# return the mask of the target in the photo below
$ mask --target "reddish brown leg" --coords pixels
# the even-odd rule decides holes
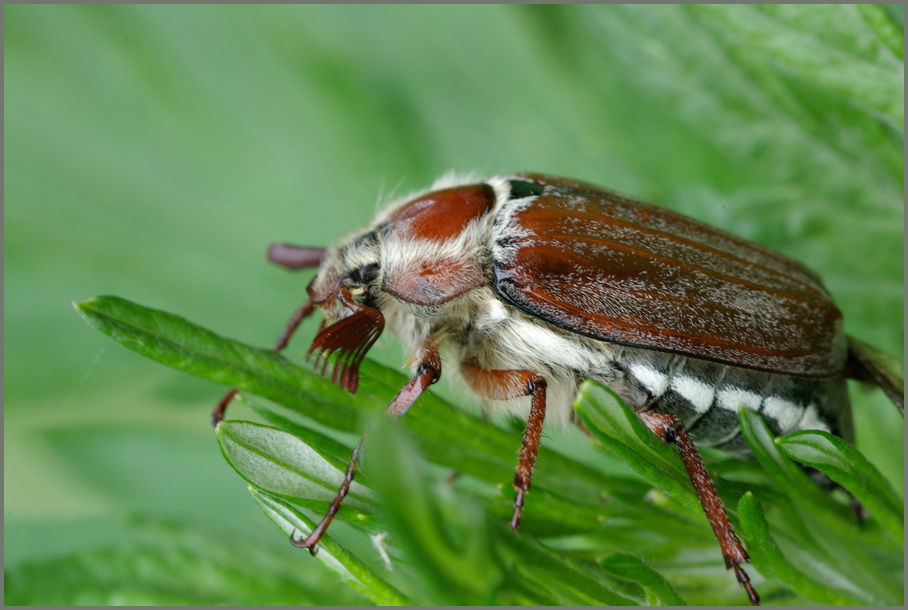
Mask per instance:
[[[437,349],[432,345],[426,345],[419,354],[419,364],[414,375],[392,400],[386,409],[386,414],[395,418],[402,416],[416,401],[426,389],[441,377],[441,361]],[[316,554],[318,543],[335,517],[348,493],[354,478],[361,450],[368,438],[368,428],[352,453],[346,470],[344,480],[341,484],[335,497],[325,515],[309,535],[298,539],[291,535],[290,541],[294,546],[309,549],[311,554]]]
[[[516,492],[513,515],[510,524],[513,530],[517,530],[520,523],[525,496],[529,490],[540,442],[545,415],[547,382],[539,375],[527,370],[486,370],[466,361],[462,366],[462,371],[466,380],[477,393],[492,399],[509,399],[528,395],[532,397],[531,409],[524,434],[514,481]]]
[[[276,353],[282,351],[287,345],[292,336],[298,328],[303,319],[312,314],[314,307],[311,300],[306,300],[294,313],[286,325],[273,349]],[[232,388],[229,392],[225,394],[217,404],[212,414],[212,423],[215,428],[225,416],[227,407],[237,393],[237,388]]]
[[[297,547],[308,549],[313,557],[317,552],[317,545],[338,512],[344,499],[347,495],[354,478],[360,452],[366,439],[365,433],[352,453],[350,461],[346,469],[344,479],[326,514],[309,535],[304,538],[295,538],[293,532],[290,538],[291,544]]]
[[[540,442],[545,414],[546,400],[546,383],[540,376],[536,376],[529,382],[528,393],[532,396],[531,409],[523,437],[514,483],[517,492],[514,504],[514,512],[510,522],[511,528],[515,531],[519,528],[525,495],[529,490]]]
[[[697,449],[679,420],[671,415],[638,410],[637,414],[650,430],[665,442],[674,444],[678,447],[684,464],[715,535],[718,540],[728,569],[733,569],[740,584],[746,590],[751,605],[759,605],[760,600],[759,596],[751,584],[748,576],[740,564],[748,560],[748,555],[729,520],[724,506],[704,465]]]

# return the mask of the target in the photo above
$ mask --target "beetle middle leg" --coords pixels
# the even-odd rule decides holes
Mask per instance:
[[[441,374],[441,360],[437,348],[432,344],[428,344],[420,350],[416,372],[392,400],[384,412],[395,419],[405,414],[427,388],[438,380]],[[359,455],[368,438],[368,427],[353,451],[342,482],[325,515],[309,535],[298,539],[291,536],[290,543],[297,547],[308,549],[313,556],[316,552],[317,545],[338,512],[351,487],[359,461]]]
[[[679,420],[671,415],[649,411],[637,411],[636,413],[649,429],[666,443],[675,444],[678,448],[683,462],[709,522],[720,545],[727,569],[733,569],[740,584],[745,590],[752,605],[759,605],[760,598],[750,582],[749,577],[740,564],[748,560],[749,556],[736,534],[721,499],[716,492],[715,487],[695,445]]]
[[[528,370],[487,370],[469,362],[464,362],[461,366],[465,379],[477,393],[492,399],[508,399],[531,395],[531,408],[524,434],[514,481],[516,492],[513,515],[510,524],[513,530],[517,530],[520,524],[525,495],[529,490],[540,442],[546,409],[546,382],[541,375]]]

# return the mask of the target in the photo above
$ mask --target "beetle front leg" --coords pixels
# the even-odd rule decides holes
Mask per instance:
[[[516,492],[513,515],[510,524],[514,531],[519,528],[525,495],[529,491],[542,433],[546,407],[546,382],[540,375],[528,370],[487,370],[469,362],[464,362],[461,367],[465,378],[476,392],[488,398],[502,400],[516,398],[523,396],[532,396],[531,408],[524,434],[514,481]]]
[[[428,387],[439,380],[441,373],[441,360],[437,348],[432,344],[428,344],[420,350],[416,372],[392,400],[384,412],[395,419],[405,414]],[[309,549],[311,554],[315,555],[318,543],[330,525],[340,508],[351,487],[359,460],[359,455],[368,438],[368,427],[353,451],[342,482],[325,515],[309,535],[298,539],[291,536],[290,543],[297,547]]]
[[[686,469],[710,524],[720,545],[727,569],[734,569],[737,579],[746,592],[752,605],[759,605],[760,599],[741,564],[749,559],[748,555],[729,520],[726,510],[695,445],[678,419],[670,415],[648,411],[637,411],[637,414],[647,427],[663,441],[677,446]]]

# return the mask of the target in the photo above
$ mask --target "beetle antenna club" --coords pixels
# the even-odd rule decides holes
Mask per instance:
[[[741,457],[751,455],[735,416],[741,407],[759,411],[775,435],[816,428],[848,438],[853,435],[845,379],[854,378],[879,385],[898,405],[902,402],[902,383],[877,362],[870,347],[844,336],[840,312],[815,274],[789,258],[671,211],[584,182],[524,172],[480,181],[447,179],[428,192],[390,206],[371,225],[328,250],[278,244],[269,251],[271,261],[291,269],[319,268],[307,289],[309,298],[292,317],[275,348],[279,352],[304,318],[318,306],[326,318],[309,351],[317,371],[351,392],[357,391],[359,365],[386,326],[402,341],[413,363],[412,376],[386,408],[390,416],[401,417],[442,373],[442,355],[460,370],[469,390],[504,409],[529,409],[514,480],[515,494],[512,528],[519,527],[538,452],[544,420],[565,424],[571,419],[573,399],[581,382],[592,378],[615,390],[658,438],[677,447],[726,562],[755,606],[760,599],[742,565],[748,558],[696,448],[709,445]],[[347,496],[367,433],[353,451],[342,483],[325,517],[309,535],[292,543],[313,551]],[[218,421],[235,390],[221,401],[214,417]]]

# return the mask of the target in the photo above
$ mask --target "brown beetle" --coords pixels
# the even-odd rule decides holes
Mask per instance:
[[[444,179],[429,191],[384,210],[370,227],[328,250],[275,244],[269,259],[290,269],[320,268],[307,290],[310,298],[294,315],[275,348],[282,349],[298,324],[318,306],[327,318],[308,351],[324,375],[334,354],[332,380],[354,393],[358,385],[358,367],[387,324],[411,354],[414,375],[388,406],[389,414],[400,417],[442,373],[442,359],[457,366],[470,389],[497,408],[526,414],[528,396],[529,412],[514,482],[516,493],[511,527],[517,528],[535,464],[544,418],[569,422],[578,385],[589,378],[600,381],[624,398],[654,434],[677,446],[729,567],[755,605],[760,600],[741,564],[748,559],[693,442],[741,455],[750,452],[738,426],[738,408],[758,410],[775,434],[815,428],[850,438],[851,417],[845,382],[849,376],[878,384],[901,409],[903,398],[898,383],[878,367],[863,344],[845,337],[841,314],[814,273],[786,257],[673,212],[584,182],[536,174],[513,174],[476,182]],[[313,551],[348,493],[361,447],[356,447],[342,485],[326,516],[309,536],[293,543]],[[215,423],[221,419],[233,391],[217,405]]]

